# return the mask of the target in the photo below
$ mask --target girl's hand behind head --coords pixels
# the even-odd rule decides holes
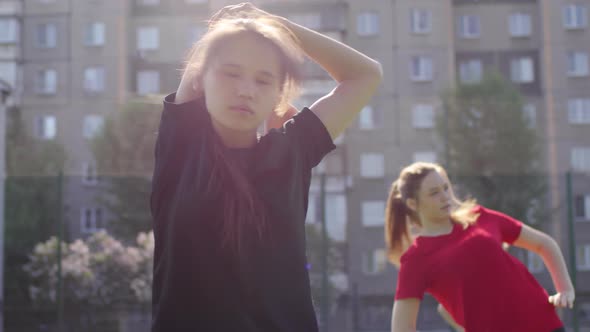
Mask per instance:
[[[258,8],[249,2],[246,2],[235,5],[229,5],[224,7],[214,14],[209,21],[209,26],[211,26],[218,22],[219,20],[227,18],[254,18],[272,16],[271,14]]]

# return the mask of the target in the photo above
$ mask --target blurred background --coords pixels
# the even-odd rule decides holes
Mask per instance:
[[[576,309],[559,311],[569,331],[590,331],[590,28],[588,24],[589,0],[259,0],[252,3],[350,45],[381,62],[386,76],[377,94],[362,111],[357,120],[337,141],[337,147],[314,171],[307,221],[308,252],[314,299],[322,331],[388,332],[398,271],[386,261],[383,227],[387,192],[403,167],[415,161],[439,162],[446,167],[460,197],[474,197],[485,206],[505,212],[552,235],[562,248],[577,290]],[[206,30],[207,17],[233,0],[0,0],[0,242],[3,292],[0,298],[0,331],[97,331],[130,332],[149,331],[153,247],[149,200],[154,145],[163,96],[177,89],[186,52]],[[298,108],[309,105],[336,85],[318,65],[306,61],[303,94],[294,102]],[[435,300],[427,296],[420,307],[419,331],[451,331],[437,313]],[[540,257],[511,247],[511,251],[551,293],[555,289]]]

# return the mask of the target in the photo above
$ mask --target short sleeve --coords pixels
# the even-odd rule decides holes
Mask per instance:
[[[500,233],[502,242],[505,242],[511,244],[517,240],[520,235],[522,227],[522,222],[514,218],[500,212],[488,209],[485,209],[485,213],[489,213],[492,217]]]
[[[427,274],[424,265],[412,255],[408,257],[405,253],[402,257],[398,275],[396,291],[395,296],[395,300],[398,300],[410,298],[419,298],[421,301],[427,288]]]
[[[155,161],[152,186],[152,199],[151,197],[152,208],[157,199],[163,191],[167,191],[176,184],[186,160],[189,156],[189,151],[194,152],[196,147],[205,135],[205,127],[210,120],[206,111],[199,100],[195,100],[180,104],[174,104],[175,94],[171,94],[165,97],[163,104],[163,110],[158,130],[155,151]]]
[[[303,160],[304,164],[310,169],[318,165],[324,156],[333,150],[335,146],[329,133],[320,119],[309,108],[305,108],[284,124],[282,129],[288,138],[291,144],[294,144],[296,150]]]

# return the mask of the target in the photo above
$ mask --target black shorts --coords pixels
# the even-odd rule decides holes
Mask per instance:
[[[554,332],[564,332],[566,331],[565,328],[562,327],[554,330],[552,331]]]

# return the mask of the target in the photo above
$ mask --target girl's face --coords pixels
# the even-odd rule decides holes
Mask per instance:
[[[220,45],[204,74],[202,82],[207,108],[211,116],[213,124],[218,132],[249,135],[256,133],[257,128],[268,118],[278,105],[281,97],[281,64],[278,51],[270,42],[250,33],[243,33],[229,38]]]
[[[408,200],[408,204],[417,212],[421,220],[427,220],[431,221],[446,220],[450,217],[453,205],[452,195],[450,191],[450,186],[444,177],[436,171],[432,171],[424,178],[420,187],[417,200]]]

